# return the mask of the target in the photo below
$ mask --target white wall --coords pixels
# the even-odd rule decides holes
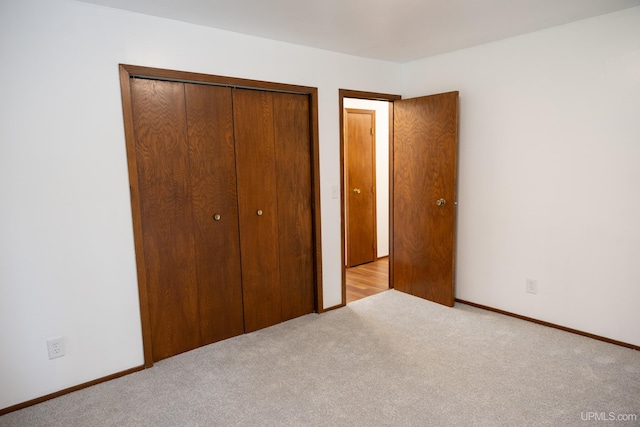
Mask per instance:
[[[640,7],[405,65],[405,97],[455,90],[460,90],[460,147],[458,261],[456,297],[640,346]],[[538,279],[538,295],[525,294],[525,278]]]
[[[330,307],[341,303],[340,226],[340,203],[331,197],[331,186],[339,186],[339,143],[338,88],[399,94],[401,87],[401,65],[351,57],[68,0],[3,0],[0,6],[0,238],[0,409],[142,364],[143,360],[128,180],[118,69],[118,63],[132,64],[318,87],[321,182],[324,307]],[[65,338],[67,356],[48,361],[45,339],[60,335]]]
[[[376,118],[375,128],[376,164],[376,209],[377,231],[377,257],[389,256],[389,103],[385,101],[379,101],[349,98],[345,98],[343,102],[343,108],[351,108],[375,110]]]

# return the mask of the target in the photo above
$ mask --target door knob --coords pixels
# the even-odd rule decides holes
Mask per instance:
[[[355,194],[360,194],[361,192],[362,191],[358,188],[354,188],[353,191]]]
[[[217,213],[215,215],[214,213],[213,219],[216,221],[220,221],[221,217],[221,215]]]
[[[442,199],[437,200],[436,202],[437,206],[444,206],[446,204],[446,200],[441,198]]]
[[[262,216],[263,215],[263,211],[259,209],[258,211],[257,209],[257,214],[258,216]]]

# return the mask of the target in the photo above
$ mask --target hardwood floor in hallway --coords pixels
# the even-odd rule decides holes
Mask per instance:
[[[389,289],[389,273],[388,256],[373,262],[346,269],[346,304],[350,303],[359,299],[374,295]]]

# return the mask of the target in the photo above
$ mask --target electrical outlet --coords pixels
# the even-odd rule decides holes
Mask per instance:
[[[526,292],[529,293],[533,294],[537,294],[537,281],[533,279],[526,279]]]
[[[55,337],[47,340],[47,343],[49,359],[53,359],[61,357],[65,355],[64,341],[63,337]]]

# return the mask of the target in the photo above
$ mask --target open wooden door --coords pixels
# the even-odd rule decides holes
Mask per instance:
[[[395,289],[448,306],[454,306],[455,257],[457,192],[458,115],[458,91],[398,101],[394,101],[393,182],[392,207],[393,222],[392,252],[390,270],[392,282]]]

